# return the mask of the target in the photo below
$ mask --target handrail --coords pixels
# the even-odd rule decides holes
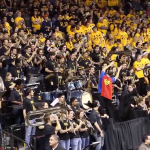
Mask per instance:
[[[25,142],[25,141],[18,137],[2,129],[0,129],[0,132],[2,132],[7,135],[10,136],[12,141],[15,141],[13,140],[12,139],[13,138],[23,143],[24,144],[26,144],[29,148],[33,147]],[[13,148],[13,144],[14,143],[10,142],[10,147]],[[1,138],[5,137],[2,135],[2,137],[0,137]],[[1,135],[0,134],[0,136],[1,136]]]

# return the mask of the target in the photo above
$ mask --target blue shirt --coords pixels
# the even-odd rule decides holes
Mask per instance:
[[[101,93],[102,85],[102,81],[105,74],[106,76],[106,72],[104,71],[102,71],[100,77],[98,85],[98,93]],[[112,79],[112,83],[113,83],[117,80],[113,77],[109,77]]]

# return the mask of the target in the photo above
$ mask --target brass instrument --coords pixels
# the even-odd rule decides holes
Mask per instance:
[[[32,111],[28,112],[25,120],[26,120],[27,125],[32,126],[36,127],[34,126],[40,126],[45,124],[44,117],[46,114],[57,114],[59,116],[60,113],[66,113],[67,109],[66,111],[60,107],[51,107],[51,108],[40,110]],[[35,122],[33,123],[30,122],[31,119],[29,118],[34,116],[35,118]],[[38,121],[41,120],[40,122]]]
[[[0,92],[4,92],[5,90],[5,88],[3,80],[0,75]]]
[[[91,85],[90,76],[90,72],[89,75],[87,82],[88,84],[87,83],[87,88],[90,92],[91,90]]]

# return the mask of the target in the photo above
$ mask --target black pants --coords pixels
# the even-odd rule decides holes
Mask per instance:
[[[137,91],[141,97],[142,96],[147,95],[147,90],[146,89],[147,85],[143,82],[145,82],[145,79],[143,78],[139,78],[139,80],[136,84]]]
[[[102,107],[104,107],[102,108],[106,110],[107,114],[109,117],[110,118],[111,118],[115,119],[114,112],[115,112],[115,108],[112,103],[112,100],[110,100],[102,96],[100,96],[100,101]]]

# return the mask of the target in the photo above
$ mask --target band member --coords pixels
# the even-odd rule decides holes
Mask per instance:
[[[60,143],[62,147],[66,150],[69,150],[70,148],[70,136],[69,132],[72,128],[71,129],[70,124],[67,118],[67,115],[63,113],[61,113],[60,120],[61,129],[58,134],[60,138]]]
[[[23,115],[25,120],[27,119],[26,116],[29,111],[35,111],[36,109],[35,107],[33,97],[34,99],[34,91],[30,89],[28,89],[24,92],[26,93],[26,97],[23,102]],[[25,140],[28,145],[26,145],[26,148],[29,148],[29,145],[31,140],[31,136],[34,135],[35,135],[35,127],[29,126],[26,124],[25,128]],[[31,118],[30,122],[33,123],[34,123],[34,119],[36,118],[31,117],[30,120]],[[26,121],[24,122],[26,123]]]
[[[83,53],[83,56],[79,62],[79,66],[82,66],[86,69],[90,67],[91,65],[91,57],[90,59],[89,55],[87,51]]]
[[[96,150],[98,150],[102,149],[102,148],[104,144],[104,135],[103,126],[102,122],[101,117],[98,111],[99,107],[97,102],[95,101],[92,103],[88,103],[89,107],[92,108],[92,112],[90,114],[90,121],[92,124],[95,130],[94,136],[96,140],[96,142],[101,142],[96,146]]]
[[[54,134],[54,135],[51,136],[49,140],[50,145],[52,149],[59,150],[66,150],[68,149],[64,149],[59,143],[59,136],[58,136]]]
[[[81,129],[82,121],[78,122],[78,121],[73,119],[74,115],[74,112],[71,110],[69,110],[68,113],[68,117],[70,125],[72,128],[69,133],[70,133],[70,141],[72,150],[81,150],[82,148],[82,143],[79,132],[80,127]]]
[[[18,79],[15,81],[15,86],[11,91],[10,97],[8,99],[10,103],[13,108],[13,112],[12,112],[15,117],[14,119],[16,124],[22,124],[23,122],[23,115],[22,111],[23,107],[22,108],[23,104],[23,99],[22,84],[22,80]]]
[[[34,61],[36,73],[40,73],[40,72],[44,67],[45,69],[45,64],[47,60],[46,61],[46,57],[42,54],[44,54],[43,50],[39,50],[38,49],[37,54],[34,59]]]
[[[48,78],[49,84],[47,84],[48,88],[47,86],[47,90],[56,90],[57,86],[56,82],[57,78],[55,72],[56,67],[57,69],[57,64],[55,54],[56,53],[52,52],[51,51],[49,59],[46,64],[45,71],[48,75],[53,75]]]
[[[12,74],[9,72],[7,72],[5,79],[5,83],[4,83],[7,91],[9,91],[13,89],[15,87],[15,83],[11,81],[12,77]]]
[[[74,111],[75,115],[79,112],[80,108],[79,103],[76,97],[72,97],[70,100],[72,110]]]
[[[45,116],[44,119],[46,124],[44,128],[44,134],[46,139],[45,142],[45,150],[49,150],[50,148],[49,143],[49,139],[51,136],[51,135],[55,134],[55,132],[59,131],[61,128],[58,118],[56,114],[53,114],[49,115],[49,114]],[[56,127],[51,126],[53,125],[51,124],[56,123]]]
[[[102,99],[104,100],[100,100],[104,102],[100,104],[104,105],[103,104],[105,105],[103,106],[106,110],[108,115],[109,115],[110,118],[114,118],[114,108],[112,104],[112,98],[113,88],[112,83],[114,83],[118,77],[121,69],[122,67],[121,65],[118,69],[118,71],[115,77],[111,77],[113,72],[110,68],[107,72],[106,74],[106,70],[114,65],[114,62],[112,62],[107,66],[102,68],[102,72],[101,73],[99,82],[98,87],[98,92],[101,93],[101,99]]]
[[[73,71],[77,70],[76,69],[76,64],[75,57],[75,53],[71,53],[70,56],[70,58],[67,62],[67,68],[72,70]]]
[[[90,123],[84,116],[85,113],[84,110],[80,110],[77,115],[77,119],[81,120],[83,123],[80,129],[79,128],[80,133],[80,135],[82,142],[82,149],[83,149],[89,145],[90,141],[90,136],[89,138],[90,134],[90,124],[91,126],[92,127],[92,125]],[[94,128],[91,129],[92,130]]]
[[[57,97],[50,105],[50,106],[54,107],[55,106],[59,106],[64,103],[65,103],[65,95],[63,93],[59,93]]]

